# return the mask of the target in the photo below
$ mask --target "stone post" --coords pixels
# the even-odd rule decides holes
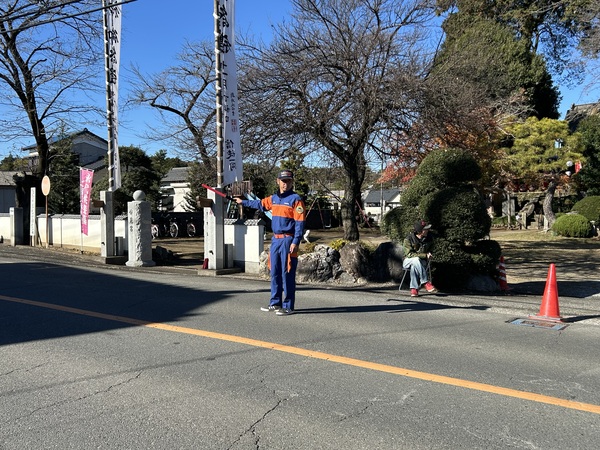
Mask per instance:
[[[138,267],[142,266],[146,267],[156,265],[152,258],[151,212],[150,203],[145,201],[145,193],[139,190],[133,193],[134,202],[128,202],[128,260],[125,265]]]
[[[24,240],[23,223],[24,218],[23,215],[23,208],[19,207],[11,207],[9,211],[10,211],[10,238],[11,246],[22,245]]]
[[[114,215],[113,192],[109,191],[101,191],[100,198],[103,203],[101,210],[101,257],[111,257],[115,255],[114,246]]]
[[[212,207],[204,207],[204,257],[208,259],[208,269],[215,270],[219,270],[225,268],[224,248],[224,202],[222,197],[209,190],[207,193],[207,197],[213,201]]]

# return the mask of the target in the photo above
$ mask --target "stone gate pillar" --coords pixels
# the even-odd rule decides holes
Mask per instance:
[[[154,266],[155,262],[152,259],[151,211],[150,203],[145,201],[145,193],[139,190],[133,193],[134,202],[128,202],[128,260],[125,265],[138,267],[143,266]]]

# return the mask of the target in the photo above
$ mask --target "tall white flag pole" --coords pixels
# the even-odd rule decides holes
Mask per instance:
[[[215,42],[215,69],[216,79],[215,83],[216,95],[216,129],[217,159],[217,188],[223,188],[223,116],[222,93],[222,71],[221,52],[220,50],[222,38],[221,22],[224,8],[222,8],[222,0],[215,0],[214,5],[214,16],[215,24],[214,28]]]
[[[107,258],[115,256],[115,242],[114,219],[113,194],[121,185],[121,175],[118,148],[118,86],[120,55],[121,27],[122,7],[118,0],[102,0],[103,14],[105,58],[108,143],[108,155],[109,165],[108,169],[109,183],[108,191],[101,192],[101,199],[104,203],[101,212],[101,256]]]
[[[214,0],[215,69],[216,111],[217,166],[217,188],[221,193],[227,183],[224,177],[224,165],[225,131],[224,122],[227,118],[224,106],[226,92],[226,75],[228,68],[226,64],[224,55],[230,49],[228,33],[233,30],[229,25],[233,19],[234,0]],[[204,252],[205,262],[208,269],[217,270],[227,268],[227,257],[225,253],[224,234],[225,205],[222,196],[216,194],[212,190],[206,193],[213,202],[212,206],[204,208]]]
[[[104,37],[105,49],[106,91],[107,113],[108,144],[109,174],[109,191],[114,191],[121,186],[121,177],[118,147],[118,90],[120,55],[121,27],[122,7],[117,0],[102,0],[103,8]]]
[[[216,1],[215,18],[216,89],[217,99],[217,140],[218,146],[217,150],[218,160],[217,168],[218,187],[226,186],[238,181],[242,181],[243,174],[240,135],[239,106],[237,83],[237,72],[235,50],[235,0],[220,0]]]

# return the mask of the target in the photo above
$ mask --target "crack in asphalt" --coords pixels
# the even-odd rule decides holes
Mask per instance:
[[[277,402],[272,408],[268,410],[257,420],[253,423],[243,432],[239,436],[228,448],[228,450],[234,447],[237,443],[241,441],[242,437],[250,433],[254,436],[254,444],[257,449],[261,448],[260,447],[260,435],[256,433],[256,426],[263,421],[283,403],[289,399],[285,398],[277,401]]]
[[[78,402],[97,395],[109,392],[113,389],[118,387],[129,383],[137,379],[141,376],[142,372],[138,372],[137,374],[129,378],[115,384],[110,385],[106,388],[102,390],[98,390],[92,393],[76,398],[64,399],[32,410],[28,413],[20,416],[11,418],[3,422],[3,424],[8,424],[34,415],[41,411],[53,408],[67,404],[72,403]]]

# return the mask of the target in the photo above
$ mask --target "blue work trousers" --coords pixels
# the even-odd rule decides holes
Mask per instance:
[[[295,275],[298,262],[297,254],[289,258],[289,271],[288,268],[288,257],[293,238],[292,236],[285,236],[281,238],[273,238],[270,249],[270,256],[271,296],[270,305],[275,305],[292,310],[294,310],[295,296],[296,286]]]

